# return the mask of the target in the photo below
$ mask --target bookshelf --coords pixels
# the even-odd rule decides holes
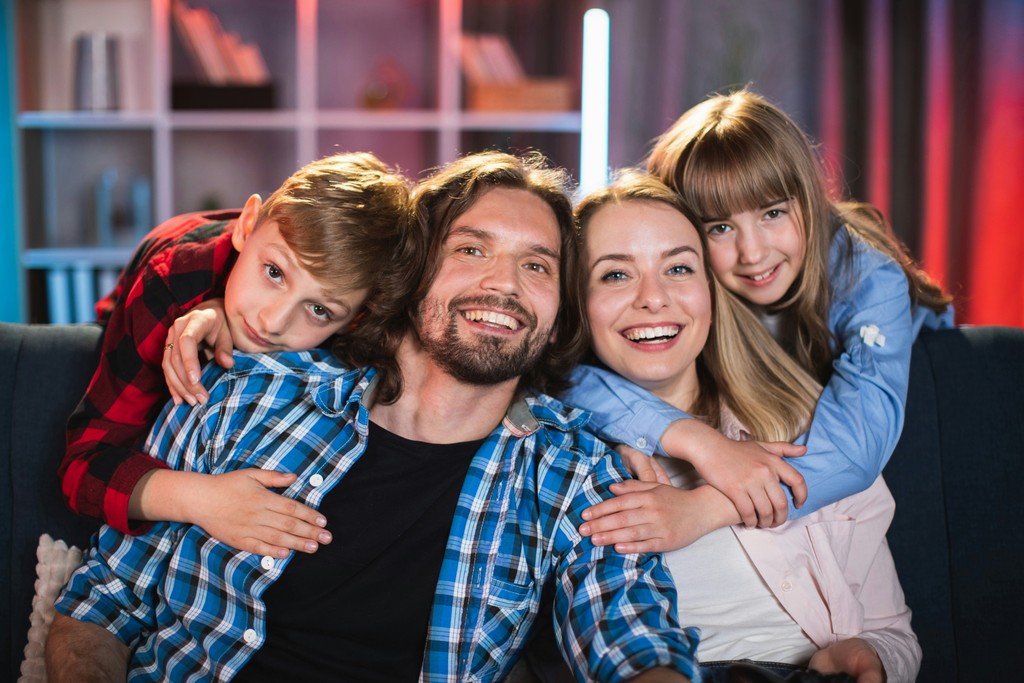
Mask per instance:
[[[272,79],[275,104],[272,109],[177,109],[172,107],[172,84],[201,80],[189,50],[175,28],[171,0],[16,0],[18,101],[15,125],[20,151],[20,268],[26,284],[27,322],[73,322],[89,319],[92,300],[105,291],[143,231],[174,215],[211,206],[240,206],[252,191],[266,195],[301,164],[333,151],[367,149],[414,177],[465,152],[486,148],[540,149],[577,176],[579,153],[579,37],[586,1],[518,3],[495,0],[186,0],[189,7],[207,9],[240,40],[258,47]],[[521,57],[529,75],[566,80],[573,92],[571,108],[551,111],[469,110],[459,50],[463,33],[502,33]],[[118,35],[122,108],[116,111],[88,112],[73,110],[74,42],[79,34],[100,31]],[[529,26],[557,22],[545,29],[563,38],[540,47]],[[105,177],[111,190],[106,196],[96,190]],[[111,212],[96,211],[108,202],[114,206]]]

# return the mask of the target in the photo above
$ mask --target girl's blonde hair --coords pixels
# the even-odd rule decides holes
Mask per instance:
[[[687,111],[656,141],[647,161],[648,170],[674,189],[705,220],[751,210],[787,198],[799,204],[806,246],[803,266],[788,293],[768,309],[782,313],[782,342],[799,363],[822,383],[829,378],[835,341],[827,323],[832,296],[837,289],[851,286],[853,247],[847,244],[843,275],[830,282],[829,247],[839,228],[845,224],[851,239],[859,239],[900,263],[909,281],[911,301],[942,312],[952,300],[914,264],[905,246],[895,239],[880,213],[868,204],[832,200],[827,190],[821,162],[807,136],[782,110],[747,89],[712,97]]]
[[[662,204],[676,210],[693,225],[701,242],[704,271],[711,291],[713,318],[707,343],[696,361],[700,388],[698,398],[693,406],[680,406],[718,428],[721,404],[726,404],[757,440],[790,441],[805,430],[810,423],[821,386],[779,346],[752,312],[734,295],[716,282],[707,258],[707,239],[697,216],[673,190],[651,175],[635,169],[627,169],[620,172],[612,184],[589,195],[576,208],[581,266],[578,270],[577,285],[580,296],[584,301],[589,274],[583,255],[590,220],[606,205],[618,205],[632,201]],[[589,323],[584,315],[586,337],[589,343],[592,334]]]

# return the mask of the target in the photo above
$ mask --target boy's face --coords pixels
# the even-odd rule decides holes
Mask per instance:
[[[346,327],[361,307],[368,293],[367,289],[351,290],[329,289],[303,267],[283,238],[275,221],[267,220],[257,230],[236,232],[234,243],[240,253],[227,281],[224,304],[227,322],[233,343],[238,350],[250,353],[259,352],[307,350],[318,346],[332,335]]]

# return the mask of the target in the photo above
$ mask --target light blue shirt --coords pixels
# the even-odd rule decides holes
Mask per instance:
[[[787,460],[804,476],[809,492],[803,507],[795,509],[789,488],[790,518],[797,518],[865,489],[877,478],[893,452],[902,431],[909,378],[911,347],[921,329],[951,328],[954,323],[952,306],[940,315],[928,308],[911,306],[908,281],[899,263],[840,229],[831,243],[829,266],[833,295],[829,316],[829,325],[842,349],[833,362],[833,374],[819,398],[811,427],[794,442],[808,447],[804,456]],[[691,417],[614,373],[590,366],[579,366],[573,374],[574,387],[565,394],[567,402],[592,412],[591,424],[606,441],[628,444],[648,454],[662,452],[659,439],[672,421]],[[849,270],[844,262],[849,249],[853,251]]]

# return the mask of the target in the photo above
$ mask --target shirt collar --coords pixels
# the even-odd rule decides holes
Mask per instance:
[[[376,372],[371,368],[346,369],[328,349],[313,349],[308,351],[259,354],[234,353],[235,365],[225,373],[238,377],[264,373],[279,375],[287,374],[300,376],[305,383],[314,403],[321,412],[330,417],[337,417],[358,409],[360,403],[370,405],[376,382]],[[586,411],[568,406],[548,395],[530,392],[516,397],[509,405],[502,423],[515,437],[525,437],[545,426],[564,432],[579,431],[590,418]]]
[[[239,352],[234,352],[235,365],[225,373],[235,377],[245,377],[258,374],[287,375],[298,377],[316,407],[327,417],[337,417],[356,410],[363,397],[372,387],[375,372],[370,368],[348,369],[328,350],[319,348],[306,351],[247,354]]]
[[[539,430],[542,426],[552,428],[562,432],[578,431],[589,421],[590,414],[582,409],[571,407],[548,395],[537,393],[530,393],[518,397],[510,404],[503,421],[504,427],[517,437],[527,436]]]

